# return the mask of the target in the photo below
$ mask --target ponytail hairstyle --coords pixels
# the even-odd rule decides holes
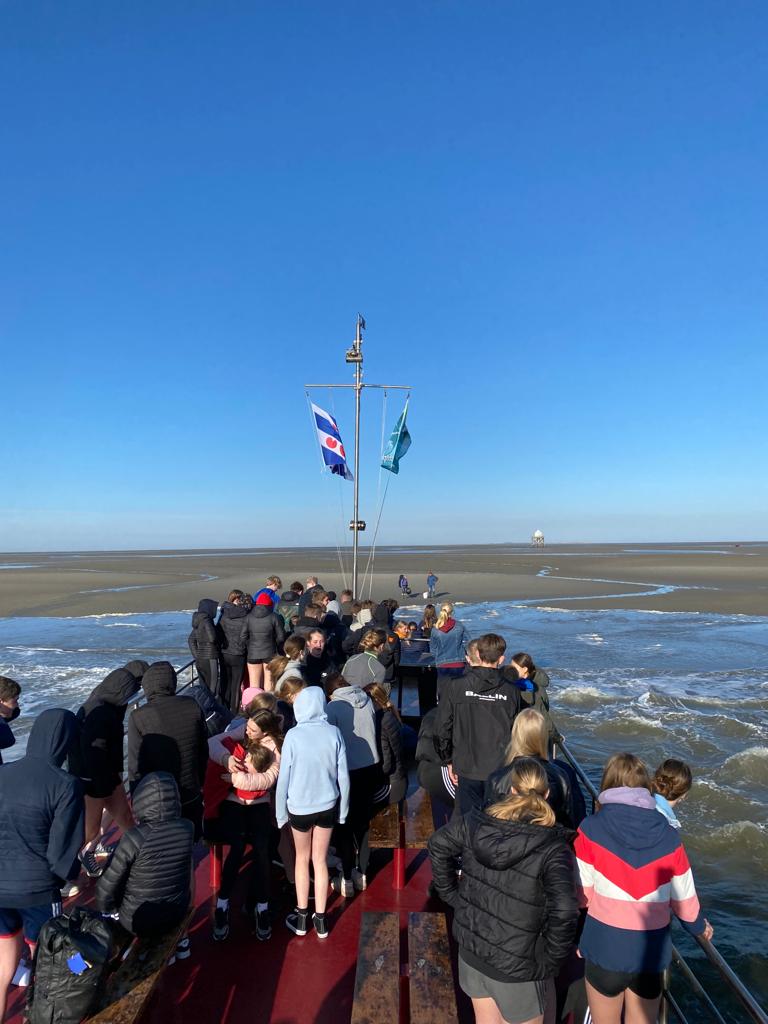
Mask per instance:
[[[292,703],[297,694],[307,687],[307,682],[301,677],[294,675],[285,678],[281,678],[276,688],[276,693],[280,699]]]
[[[524,669],[527,670],[527,676],[524,677],[532,680],[537,670],[532,658],[528,653],[520,652],[512,656],[511,663],[520,669]]]
[[[514,721],[511,733],[511,738],[506,750],[505,763],[510,764],[517,758],[525,758],[536,757],[548,761],[548,728],[545,718],[539,711],[532,708],[527,708],[518,713]]]
[[[653,787],[647,767],[642,760],[633,754],[624,752],[612,755],[606,763],[600,786],[600,792],[611,789],[624,787],[637,788],[643,788],[652,793]]]
[[[387,634],[384,630],[376,628],[368,631],[362,638],[359,643],[359,648],[360,652],[371,652],[385,643],[387,638]]]
[[[253,702],[248,706],[247,716],[249,720],[254,722],[259,728],[263,734],[270,736],[273,740],[278,751],[281,751],[283,742],[282,723],[282,718],[273,711],[263,708],[255,708]]]
[[[435,628],[439,629],[452,617],[453,607],[453,603],[447,602],[441,605],[440,612],[435,623]]]
[[[327,700],[331,700],[333,694],[337,689],[349,686],[350,685],[347,681],[338,671],[336,674],[329,674],[324,681],[324,691]]]
[[[273,686],[279,679],[284,672],[290,659],[286,656],[277,654],[271,659],[266,666],[270,674]]]
[[[363,688],[368,693],[376,708],[385,711],[391,711],[399,722],[401,722],[401,717],[396,707],[391,701],[385,690],[377,683],[372,683]]]
[[[510,793],[506,798],[490,806],[486,811],[490,816],[509,821],[518,821],[550,827],[554,825],[556,820],[554,812],[546,800],[549,790],[546,772],[537,761],[530,757],[519,757],[512,762],[511,769],[507,777],[510,784]]]
[[[422,623],[422,629],[426,631],[431,630],[435,625],[437,618],[437,613],[434,604],[429,603],[424,607],[424,611]]]

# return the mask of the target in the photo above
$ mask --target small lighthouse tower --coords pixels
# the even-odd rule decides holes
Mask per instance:
[[[545,543],[544,535],[541,530],[535,530],[531,538],[532,546],[537,547],[543,547]]]

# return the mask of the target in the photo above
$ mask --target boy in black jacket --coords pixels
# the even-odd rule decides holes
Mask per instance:
[[[178,788],[172,775],[166,772],[153,772],[144,777],[133,793],[133,812],[138,824],[124,834],[110,863],[99,880],[96,892],[96,906],[104,913],[117,913],[120,923],[128,932],[141,937],[165,932],[181,922],[190,906],[194,828],[191,822],[181,817],[181,806]],[[180,952],[184,956],[188,946],[188,940]]]
[[[456,787],[456,814],[465,815],[472,807],[483,808],[485,780],[501,764],[510,738],[512,725],[520,707],[520,692],[514,683],[504,678],[501,671],[506,645],[502,636],[490,633],[478,638],[476,642],[478,664],[470,666],[463,676],[447,680],[439,703],[434,735],[435,748]]]

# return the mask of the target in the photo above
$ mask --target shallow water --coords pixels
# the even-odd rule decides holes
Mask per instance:
[[[768,892],[765,885],[768,856],[768,618],[704,614],[589,610],[500,603],[457,606],[456,612],[474,636],[490,630],[505,636],[510,653],[527,650],[552,677],[551,705],[560,729],[596,784],[605,758],[615,750],[633,750],[654,766],[666,756],[679,756],[691,763],[696,781],[680,810],[684,836],[705,911],[716,928],[716,944],[754,991],[768,1003]],[[23,714],[13,726],[21,742],[7,756],[19,756],[35,713],[54,703],[75,708],[107,672],[133,658],[168,659],[178,666],[188,661],[189,611],[71,618],[0,619],[0,672],[17,679],[23,685]],[[404,616],[415,618],[421,607],[403,608]]]

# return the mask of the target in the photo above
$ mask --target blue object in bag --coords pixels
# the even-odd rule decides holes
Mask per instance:
[[[76,952],[67,958],[67,965],[70,971],[77,976],[81,975],[90,969],[91,965],[85,960],[80,952]]]

